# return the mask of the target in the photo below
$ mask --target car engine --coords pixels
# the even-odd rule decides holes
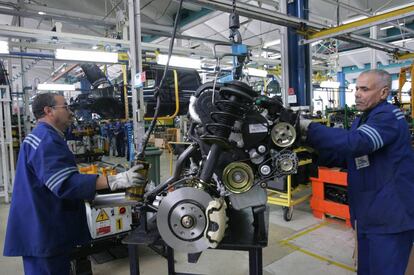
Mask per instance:
[[[190,126],[187,135],[189,145],[179,156],[172,176],[164,183],[145,194],[145,203],[156,209],[156,226],[162,238],[169,246],[178,251],[188,253],[196,253],[218,246],[226,234],[226,229],[231,218],[230,211],[237,211],[266,205],[267,199],[266,189],[268,181],[297,173],[299,159],[294,150],[299,146],[298,127],[298,114],[284,107],[281,98],[259,95],[246,83],[239,81],[233,81],[226,83],[210,82],[202,85],[191,98],[189,109]]]

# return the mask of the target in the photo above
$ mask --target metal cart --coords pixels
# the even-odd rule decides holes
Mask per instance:
[[[275,189],[267,189],[268,193],[268,204],[278,205],[283,207],[283,216],[285,221],[291,221],[293,214],[293,206],[297,205],[305,201],[311,197],[311,192],[305,192],[305,194],[301,196],[294,196],[301,193],[306,190],[311,189],[311,185],[309,183],[308,185],[300,184],[295,188],[292,188],[292,179],[291,175],[286,177],[286,192],[274,190]],[[308,165],[312,163],[312,159],[304,159],[299,162],[299,166]],[[298,150],[294,152],[305,151],[307,150],[299,148]]]

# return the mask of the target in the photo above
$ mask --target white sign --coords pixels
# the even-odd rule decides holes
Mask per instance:
[[[138,73],[135,75],[135,83],[134,87],[137,88],[141,88],[143,87],[146,80],[146,75],[145,70],[144,72]]]

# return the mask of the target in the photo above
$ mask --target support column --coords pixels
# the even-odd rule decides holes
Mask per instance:
[[[375,49],[371,49],[371,69],[376,69],[377,67],[377,50]],[[370,38],[373,39],[377,40],[378,32],[378,26],[374,26],[370,28]]]
[[[142,137],[144,136],[145,129],[144,128],[144,116],[145,112],[144,105],[143,92],[142,88],[135,89],[135,76],[137,72],[142,72],[142,68],[141,35],[141,31],[140,4],[140,0],[128,0],[129,16],[129,24],[130,46],[130,60],[131,72],[132,100],[133,120],[134,142],[136,151],[135,152],[139,151],[137,146],[140,146]],[[139,100],[139,107],[138,104],[138,98]]]
[[[289,82],[289,62],[288,39],[288,28],[286,27],[280,26],[280,37],[281,45],[280,43],[281,51],[281,68],[282,66],[281,88],[282,98],[284,106],[289,106],[288,94]],[[284,1],[280,1],[280,12],[284,14],[288,13],[287,12],[287,3]]]
[[[288,47],[289,69],[289,88],[288,92],[291,105],[296,106],[303,106],[310,105],[311,101],[311,76],[310,72],[311,66],[309,45],[299,45],[298,43],[303,37],[297,34],[295,30],[291,28],[288,28]],[[287,7],[288,15],[294,16],[303,19],[308,19],[308,0],[297,0],[291,1],[287,0]],[[294,98],[293,95],[296,95],[296,102],[294,102]]]
[[[338,72],[337,75],[337,80],[340,84],[340,86],[338,90],[339,94],[339,106],[340,108],[344,108],[346,103],[346,96],[345,75],[343,72]]]

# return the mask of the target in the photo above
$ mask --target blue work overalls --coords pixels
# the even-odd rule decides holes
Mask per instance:
[[[4,256],[23,256],[25,274],[64,274],[62,270],[69,272],[69,253],[75,245],[87,242],[90,238],[86,220],[84,199],[94,199],[97,175],[83,175],[79,174],[74,157],[67,146],[66,142],[56,129],[44,122],[39,122],[37,126],[24,140],[21,145],[16,170],[16,174],[5,239]]]
[[[321,163],[330,166],[346,167],[348,171],[348,194],[351,219],[353,226],[357,225],[358,245],[358,274],[388,274],[392,275],[403,274],[407,263],[413,240],[414,218],[414,154],[411,144],[411,138],[407,123],[401,110],[386,102],[381,102],[368,113],[363,115],[364,119],[358,118],[354,121],[350,130],[327,127],[317,123],[311,123],[308,130],[307,139],[311,146],[319,150]]]

